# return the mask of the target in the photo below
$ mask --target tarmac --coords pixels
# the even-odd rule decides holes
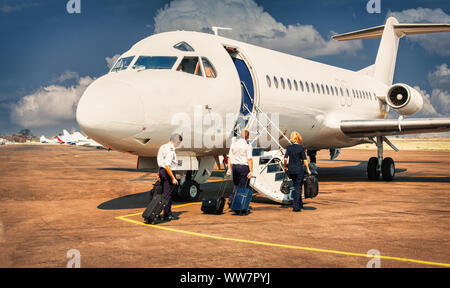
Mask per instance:
[[[0,267],[66,267],[72,258],[71,249],[79,251],[81,267],[190,267],[194,268],[237,267],[267,268],[278,267],[347,267],[364,268],[368,266],[393,267],[450,267],[450,151],[385,151],[385,156],[396,160],[396,179],[392,182],[368,181],[365,174],[367,160],[374,155],[374,151],[344,149],[337,160],[329,162],[327,151],[319,152],[320,193],[317,198],[305,201],[306,210],[295,214],[290,207],[274,203],[260,195],[254,197],[252,214],[245,216],[234,215],[226,209],[224,215],[206,215],[201,212],[199,203],[174,203],[173,210],[179,216],[179,220],[152,225],[144,224],[141,215],[148,203],[148,193],[157,174],[150,172],[136,171],[136,157],[118,152],[63,145],[13,145],[0,147]],[[215,196],[221,184],[221,171],[215,171],[208,183],[201,185],[204,196]]]

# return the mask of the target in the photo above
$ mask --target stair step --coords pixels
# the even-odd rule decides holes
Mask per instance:
[[[271,173],[280,172],[280,165],[278,164],[269,164],[267,167],[267,173]]]
[[[284,179],[285,173],[286,172],[279,172],[275,174],[275,181],[282,181]]]
[[[267,164],[272,158],[272,156],[261,156],[259,159],[259,163],[260,165]]]
[[[252,153],[253,156],[262,156],[264,154],[264,150],[266,149],[262,148],[253,148]]]

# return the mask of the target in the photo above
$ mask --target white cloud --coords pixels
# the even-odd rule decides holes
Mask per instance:
[[[11,121],[21,126],[30,128],[37,127],[53,126],[75,120],[76,107],[80,98],[85,90],[94,79],[90,77],[81,77],[78,80],[76,85],[68,87],[57,85],[51,85],[40,89],[36,92],[23,97],[19,102],[12,106],[11,115]]]
[[[441,65],[436,67],[435,71],[429,73],[428,78],[431,88],[431,92],[429,93],[417,86],[413,87],[422,94],[424,101],[424,106],[422,110],[414,116],[421,117],[450,117],[450,70],[446,64]]]
[[[442,115],[447,117],[450,116],[450,95],[449,91],[442,90],[438,89],[433,89],[432,91],[431,98],[431,102],[436,111]]]
[[[412,87],[415,89],[422,95],[424,102],[422,110],[418,113],[413,116],[416,117],[426,117],[424,118],[433,117],[440,117],[442,116],[435,108],[432,102],[432,97],[427,91],[423,90],[418,86]]]
[[[10,106],[11,110],[10,118],[12,122],[22,126],[31,128],[38,127],[55,126],[68,123],[75,120],[76,108],[78,104],[79,100],[86,89],[95,79],[90,77],[79,77],[78,72],[68,71],[55,78],[50,83],[61,83],[67,80],[75,80],[76,84],[68,87],[60,85],[52,85],[40,88],[37,92],[27,95],[22,98],[16,103]],[[105,57],[107,65],[110,69],[121,55],[118,54],[111,57]]]
[[[325,40],[313,26],[297,24],[287,26],[275,20],[270,14],[266,12],[252,0],[211,0],[206,2],[202,0],[174,0],[158,11],[154,19],[155,33],[177,30],[185,30],[205,32],[211,32],[211,26],[231,27],[233,31],[221,31],[221,35],[238,40],[303,57],[313,57],[346,53],[353,54],[363,47],[361,41],[338,42],[331,40]]]
[[[434,72],[430,73],[429,72],[428,79],[430,84],[432,88],[450,91],[450,70],[447,65],[448,64],[443,64],[439,66],[438,66]]]
[[[53,82],[63,82],[67,80],[73,79],[77,79],[79,78],[79,74],[77,72],[67,71],[60,75],[59,77],[55,78]]]
[[[108,68],[111,69],[118,59],[119,59],[120,55],[121,54],[117,54],[111,57],[106,57],[105,59],[107,63]]]
[[[441,23],[445,24],[450,23],[450,15],[446,14],[441,8],[435,9],[424,8],[418,7],[420,8],[404,10],[400,12],[395,12],[389,11],[388,16],[393,16],[397,18],[400,23]],[[406,36],[411,41],[417,43],[430,53],[434,53],[443,56],[450,56],[450,38],[447,33],[437,33],[439,34],[419,35]]]

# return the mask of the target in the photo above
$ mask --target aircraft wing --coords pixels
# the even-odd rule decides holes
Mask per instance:
[[[341,121],[340,127],[342,132],[348,136],[354,138],[379,136],[402,135],[409,134],[430,133],[450,131],[450,118],[414,118],[412,119],[401,119],[353,120],[349,120]]]

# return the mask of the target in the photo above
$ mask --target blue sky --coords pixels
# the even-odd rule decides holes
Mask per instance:
[[[199,0],[177,0],[168,5],[172,1],[160,0],[145,1],[133,0],[81,0],[81,14],[69,14],[66,10],[66,0],[0,0],[0,112],[0,135],[10,134],[29,127],[35,135],[54,135],[64,129],[77,128],[70,100],[75,101],[90,82],[108,71],[106,58],[125,52],[136,42],[156,32],[165,31],[185,25],[189,27],[203,27],[199,20],[207,17],[197,17],[193,23],[166,21],[187,9],[180,4],[202,5],[200,13],[208,14],[208,5],[212,9],[211,14],[219,8],[212,3],[224,1],[204,1],[200,4]],[[308,49],[304,39],[297,43],[294,36],[287,41],[278,39],[267,42],[270,48],[280,50],[336,66],[357,70],[373,64],[380,40],[363,40],[359,46],[355,43],[334,49],[328,41],[332,31],[341,33],[383,24],[389,12],[396,12],[405,19],[422,18],[432,23],[437,19],[449,19],[450,1],[395,1],[381,0],[382,14],[369,14],[366,10],[367,0],[313,1],[285,0],[244,0],[243,8],[257,6],[268,14],[253,21],[265,21],[270,25],[290,28],[299,33],[308,25],[313,25],[309,33],[317,33],[323,38]],[[438,38],[401,40],[394,82],[404,82],[420,88],[429,98],[430,106],[424,116],[449,116],[450,109],[446,108],[449,85],[448,67],[450,54],[446,53],[450,36],[442,36]],[[46,122],[34,119],[21,120],[17,111],[24,111],[31,98],[54,103],[53,97],[65,97],[66,93],[73,98],[61,102],[70,106],[52,113],[51,109],[58,106],[36,107],[39,111],[28,117],[48,118]],[[238,24],[252,33],[267,33],[253,28],[259,23],[250,21]],[[232,26],[239,22],[227,23],[232,17],[216,17],[217,21]],[[236,5],[236,13],[244,13],[236,1],[227,0],[230,6]],[[292,45],[276,47],[280,43]],[[419,7],[428,9],[419,11]],[[316,44],[324,49],[317,49]]]

